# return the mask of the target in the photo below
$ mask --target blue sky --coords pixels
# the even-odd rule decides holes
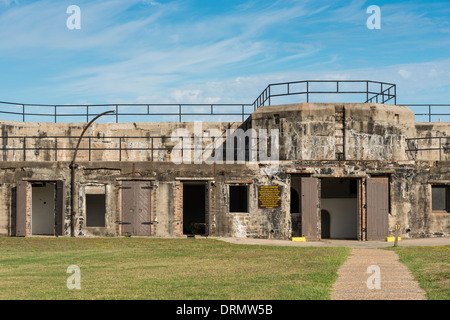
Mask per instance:
[[[180,1],[150,0],[50,1],[0,0],[0,100],[24,103],[61,104],[138,103],[251,103],[269,83],[287,81],[325,79],[359,79],[397,83],[398,103],[450,103],[450,1],[260,1],[248,0],[206,1],[184,0]],[[81,30],[70,30],[66,27],[67,9],[72,4],[81,8]],[[366,10],[371,4],[381,7],[381,30],[369,30],[366,25],[369,15]]]

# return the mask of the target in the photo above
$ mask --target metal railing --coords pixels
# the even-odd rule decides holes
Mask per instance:
[[[179,150],[182,158],[185,152],[201,151],[202,155],[206,152],[210,152],[213,157],[218,149],[222,151],[224,158],[231,149],[234,159],[244,151],[245,159],[249,159],[250,145],[250,139],[255,140],[257,150],[252,150],[256,156],[259,149],[259,137],[246,137],[244,141],[245,150],[237,150],[238,143],[232,143],[233,149],[227,148],[227,139],[237,139],[232,133],[221,136],[204,137],[192,136],[176,136],[177,141],[171,141],[171,136],[116,136],[86,137],[78,149],[81,158],[85,161],[122,161],[124,156],[130,161],[155,161],[155,152],[157,156],[159,151],[165,151],[163,156],[169,159],[172,152]],[[4,142],[0,147],[0,161],[71,161],[76,142],[80,138],[77,136],[0,136],[0,141]],[[132,160],[127,153],[132,151],[147,152],[146,156]],[[104,152],[115,151],[115,155],[110,153],[105,156]],[[66,152],[62,155],[58,153],[62,151]],[[40,153],[48,151],[47,155]],[[9,157],[12,152],[13,156]]]
[[[296,95],[304,95],[308,104],[312,95],[337,94],[345,94],[362,95],[365,99],[364,103],[384,103],[393,100],[396,105],[396,85],[394,84],[367,80],[306,80],[300,81],[279,83],[269,84],[253,103],[255,109],[264,106],[270,106],[273,98],[278,97]],[[318,86],[318,89],[314,89],[313,86]],[[350,85],[351,88],[345,89]]]
[[[442,153],[450,153],[450,137],[421,137],[419,138],[409,138],[405,139],[407,146],[406,152],[411,154],[423,151],[438,151],[439,156],[439,160],[442,161]],[[419,141],[428,141],[430,145],[433,145],[434,140],[437,140],[437,146],[428,146],[424,147],[418,146]],[[443,143],[444,138],[449,142]]]
[[[450,122],[450,104],[400,104],[409,108],[415,113],[416,120],[426,120],[421,122],[439,122],[439,120],[443,120],[443,122]]]
[[[96,116],[107,110],[112,110],[115,114],[107,115],[103,118],[109,119],[113,119],[115,123],[119,123],[121,118],[129,116],[140,119],[145,116],[158,117],[163,117],[162,121],[167,122],[168,117],[175,119],[179,122],[183,122],[183,117],[189,116],[193,117],[224,116],[230,116],[239,117],[242,122],[254,111],[252,104],[103,104],[81,105],[57,105],[35,104],[29,104],[0,101],[0,114],[11,115],[16,117],[18,121],[26,122],[30,117],[34,117],[38,120],[43,118],[52,119],[51,122],[58,123],[59,119],[69,117],[74,119],[80,119],[84,122],[88,122]],[[171,112],[163,112],[168,110]],[[1,110],[6,108],[8,110]]]
[[[312,101],[317,97],[323,99],[325,95],[354,95],[360,103],[384,103],[392,102],[397,106],[397,99],[396,84],[367,80],[305,80],[292,82],[272,83],[267,86],[253,103],[247,104],[116,104],[64,105],[30,104],[0,101],[0,116],[4,115],[2,120],[41,122],[64,122],[68,119],[72,122],[88,122],[102,112],[112,110],[114,114],[103,117],[103,121],[116,122],[132,122],[154,120],[161,122],[182,122],[190,119],[207,121],[211,117],[221,122],[238,121],[244,122],[255,110],[262,106],[270,106],[276,98],[292,96],[302,96],[305,102],[326,102],[324,101]],[[443,117],[443,121],[450,122],[450,104],[401,104],[412,109],[415,113],[417,118],[426,119],[427,122],[433,122]],[[296,98],[295,103],[299,103],[301,99]]]

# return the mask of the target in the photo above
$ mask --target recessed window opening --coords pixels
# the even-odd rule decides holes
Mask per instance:
[[[230,197],[230,203],[229,211],[232,212],[244,212],[244,213],[248,212],[248,186],[246,185],[241,185],[237,186],[231,186],[229,187]]]
[[[435,185],[437,186],[432,186],[432,210],[435,211],[441,211],[450,212],[450,187],[448,186],[443,186]]]
[[[86,194],[86,227],[105,227],[106,202],[106,194]]]

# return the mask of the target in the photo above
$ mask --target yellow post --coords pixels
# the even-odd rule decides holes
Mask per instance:
[[[394,247],[397,247],[398,245],[398,241],[400,226],[400,224],[396,224],[395,227],[395,236]]]

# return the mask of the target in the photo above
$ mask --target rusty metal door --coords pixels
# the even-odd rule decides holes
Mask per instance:
[[[302,236],[309,240],[320,240],[320,226],[319,211],[320,207],[319,186],[319,179],[315,178],[303,177],[301,179],[301,209],[302,231]]]
[[[18,181],[16,185],[17,185],[16,192],[16,236],[26,236],[26,231],[27,197],[27,191],[28,181]]]
[[[151,236],[151,187],[150,182],[130,181],[125,181],[121,187],[122,191],[122,235],[143,236]]]
[[[388,236],[388,231],[389,195],[389,179],[386,177],[378,177],[376,178],[368,178],[366,189],[367,194],[366,198],[367,204],[367,218],[366,220],[367,240],[381,240]]]
[[[136,193],[135,193],[137,197],[136,202],[137,207],[136,211],[135,224],[136,230],[135,232],[137,236],[151,236],[151,186],[149,182],[140,182],[136,184]]]
[[[133,231],[133,226],[132,224],[134,215],[135,215],[134,192],[133,187],[133,183],[128,181],[124,181],[121,187],[122,193],[122,215],[121,222],[122,230],[122,235],[132,235]]]

